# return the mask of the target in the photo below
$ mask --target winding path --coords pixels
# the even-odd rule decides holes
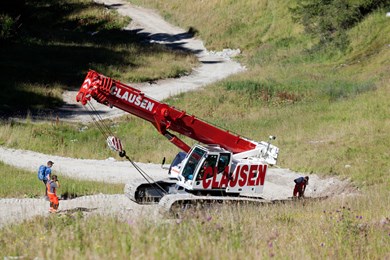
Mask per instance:
[[[192,74],[180,78],[160,80],[151,85],[147,83],[141,84],[131,84],[135,87],[139,88],[147,95],[157,100],[161,100],[186,91],[191,91],[222,79],[246,69],[230,58],[230,53],[237,54],[233,51],[208,52],[204,46],[202,41],[193,37],[184,30],[167,23],[155,11],[134,6],[125,1],[119,0],[94,1],[103,4],[108,8],[117,10],[121,15],[132,17],[132,22],[123,30],[135,30],[147,37],[151,42],[163,44],[175,49],[184,49],[195,54],[201,63],[199,67],[193,69]],[[126,162],[122,161],[116,161],[111,158],[104,160],[87,160],[67,158],[28,151],[11,149],[0,147],[0,160],[7,164],[35,172],[38,166],[49,159],[55,161],[54,171],[60,175],[66,175],[70,177],[112,183],[127,183],[140,177],[137,171]],[[102,195],[87,196],[70,200],[62,201],[60,208],[64,211],[78,209],[86,213],[111,214],[128,217],[129,215],[133,217],[144,212],[148,215],[152,215],[153,207],[145,207],[132,202],[122,194],[114,195]],[[38,215],[47,215],[48,202],[43,199],[14,199],[0,199],[0,227],[4,225],[25,220]],[[75,101],[77,91],[67,91],[62,95],[66,105],[59,109],[58,114],[62,120],[84,122],[89,122],[91,118],[84,108]],[[139,166],[151,176],[157,179],[166,177],[166,171],[159,165],[139,163]],[[111,118],[123,115],[125,112],[115,108],[109,108],[95,102],[95,106],[103,118]]]
[[[134,30],[141,34],[152,42],[166,45],[174,49],[184,49],[195,54],[200,61],[201,65],[193,69],[190,75],[172,79],[166,79],[157,81],[152,85],[148,83],[138,84],[130,84],[135,87],[140,89],[147,95],[159,101],[180,93],[195,90],[234,74],[246,70],[239,63],[232,60],[231,56],[237,55],[239,51],[235,51],[227,50],[219,52],[209,52],[204,46],[203,42],[182,29],[174,26],[168,23],[160,16],[155,11],[139,7],[134,6],[125,1],[119,0],[110,0],[100,1],[94,2],[103,3],[108,8],[117,10],[119,14],[131,17],[132,21],[124,30]],[[87,122],[91,120],[90,116],[86,112],[84,108],[75,101],[77,91],[68,91],[63,94],[63,98],[66,104],[60,109],[59,114],[62,120]],[[123,115],[125,112],[115,108],[107,108],[109,107],[94,103],[102,118],[110,118]]]
[[[133,6],[123,0],[107,0],[103,3],[109,8],[116,9],[120,14],[130,16],[133,20],[125,30],[137,30],[141,33],[147,34],[151,41],[169,45],[175,48],[185,48],[195,53],[202,64],[189,75],[178,79],[168,79],[159,81],[152,85],[144,84],[134,85],[156,100],[161,100],[173,95],[199,88],[244,70],[240,64],[230,59],[226,51],[219,53],[211,53],[206,50],[201,40],[191,37],[182,29],[173,26],[169,24],[153,11]],[[100,181],[110,183],[121,183],[125,184],[140,178],[138,173],[127,161],[118,161],[112,158],[105,160],[88,160],[69,158],[44,154],[30,151],[19,150],[0,147],[0,161],[13,166],[31,171],[35,176],[38,165],[52,159],[55,163],[53,168],[54,172],[61,176],[65,175],[74,178]],[[114,195],[102,195],[87,196],[60,202],[60,209],[65,212],[82,211],[86,214],[99,214],[120,216],[130,220],[140,214],[144,216],[156,216],[155,207],[138,205],[120,194]],[[43,199],[14,199],[0,199],[0,226],[25,220],[38,215],[47,215],[48,202]],[[291,196],[293,185],[292,180],[301,174],[286,169],[273,168],[269,170],[266,179],[263,197],[267,199],[285,199]],[[348,194],[348,182],[332,178],[322,179],[315,175],[311,175],[307,192],[308,196],[319,197],[337,194],[341,195]],[[62,120],[88,122],[90,117],[80,105],[75,102],[76,91],[64,92],[65,105],[59,111]],[[162,169],[160,165],[139,163],[139,166],[156,180],[167,176],[167,170]],[[117,109],[95,104],[103,118],[110,118],[122,115],[124,112]]]

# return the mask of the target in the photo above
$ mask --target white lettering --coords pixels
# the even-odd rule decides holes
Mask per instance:
[[[134,103],[136,96],[135,95],[131,93],[128,100],[130,104],[131,103]]]
[[[121,93],[121,89],[117,89],[116,97],[121,98],[120,91]]]
[[[113,85],[110,90],[110,94],[120,99],[125,100],[131,104],[133,104],[142,108],[149,111],[152,111],[155,104],[155,103],[150,101],[150,100],[145,99],[143,95],[142,96],[138,96],[128,91],[124,91],[123,95],[121,95],[122,89],[117,87]]]
[[[138,96],[135,101],[135,105],[138,106],[140,106],[142,99],[142,97],[140,96]]]
[[[110,94],[112,95],[116,95],[117,87],[114,85],[113,85],[110,90]]]
[[[142,101],[142,102],[140,106],[141,108],[146,109],[146,104],[149,102],[145,99],[143,100]]]
[[[130,93],[126,92],[125,92],[121,98],[121,99],[128,100],[128,94]]]
[[[154,103],[150,102],[149,102],[146,108],[146,110],[152,111],[153,107],[154,107]]]

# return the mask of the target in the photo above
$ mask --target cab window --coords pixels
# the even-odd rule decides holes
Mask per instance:
[[[217,163],[218,156],[216,155],[208,155],[206,159],[204,161],[200,169],[196,179],[199,180],[203,179],[203,176],[206,174],[205,178],[209,178],[213,177],[213,173]]]
[[[218,167],[217,165],[218,171],[218,173],[222,173],[224,172],[226,167],[229,165],[230,159],[230,154],[221,154],[218,161]]]
[[[203,156],[206,152],[205,151],[198,148],[195,148],[191,154],[190,154],[187,162],[183,169],[182,176],[186,179],[190,179],[192,180],[194,173],[195,170],[199,162]]]

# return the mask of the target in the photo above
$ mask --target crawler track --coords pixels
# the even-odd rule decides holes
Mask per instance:
[[[179,217],[190,209],[201,209],[213,207],[217,205],[256,205],[260,206],[276,204],[297,203],[306,203],[325,199],[328,197],[308,197],[300,199],[296,198],[290,198],[274,200],[268,200],[261,197],[237,196],[222,196],[200,195],[195,195],[187,192],[179,193],[170,193],[170,187],[174,186],[176,182],[175,180],[166,179],[152,183],[148,183],[143,180],[136,181],[126,184],[125,189],[125,195],[131,200],[139,204],[158,204],[158,211],[162,214],[167,214]]]
[[[145,180],[134,181],[125,185],[125,195],[131,200],[139,204],[155,204],[159,202],[161,198],[168,194],[170,187],[175,185],[176,181],[168,179],[163,180],[151,183],[145,182]]]

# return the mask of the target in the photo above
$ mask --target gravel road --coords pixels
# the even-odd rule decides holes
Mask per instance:
[[[184,92],[195,90],[227,77],[230,75],[244,71],[246,69],[231,58],[240,53],[240,50],[224,50],[217,52],[211,52],[207,50],[201,40],[190,36],[187,32],[181,28],[176,27],[166,22],[155,11],[139,7],[133,6],[124,1],[118,0],[95,1],[104,4],[108,8],[117,10],[122,15],[132,17],[132,21],[124,30],[138,30],[138,33],[148,37],[151,42],[163,44],[175,48],[183,48],[196,54],[200,62],[200,66],[194,68],[191,74],[180,78],[160,80],[152,84],[146,83],[129,84],[134,87],[141,89],[146,95],[159,101]],[[67,91],[63,94],[63,98],[66,103],[58,112],[62,120],[87,122],[91,120],[89,115],[85,114],[86,110],[79,104],[75,100],[77,91]],[[125,112],[115,108],[111,108],[95,103],[94,105],[99,112],[102,118],[111,118],[123,115]]]
[[[224,50],[220,52],[210,52],[206,50],[201,40],[187,37],[185,30],[173,26],[166,22],[155,12],[147,9],[133,6],[124,1],[117,0],[96,1],[104,4],[109,8],[116,9],[120,14],[130,16],[133,20],[125,30],[137,30],[141,33],[148,34],[151,41],[174,46],[179,45],[190,50],[196,51],[197,56],[201,63],[190,75],[177,79],[168,79],[159,81],[152,85],[146,83],[134,85],[156,100],[161,100],[173,95],[203,87],[228,76],[246,69],[230,58],[237,54],[239,50]],[[141,178],[136,170],[126,161],[118,161],[112,158],[104,160],[87,160],[50,155],[29,151],[12,149],[0,147],[0,160],[5,163],[31,171],[34,175],[39,165],[49,160],[55,161],[53,171],[60,176],[67,176],[79,179],[102,181],[109,183],[121,183],[125,184]],[[122,194],[112,195],[101,194],[92,196],[86,196],[73,199],[60,201],[60,210],[64,212],[81,211],[87,214],[100,214],[120,216],[129,219],[135,218],[140,215],[145,216],[158,216],[155,206],[149,206],[139,205],[131,201]],[[22,221],[38,215],[43,216],[48,215],[48,202],[43,199],[14,199],[0,199],[0,227],[9,224]],[[271,168],[266,177],[263,198],[268,199],[285,199],[291,196],[293,188],[293,179],[304,174],[297,173],[287,169]],[[310,177],[310,183],[306,191],[307,196],[318,197],[350,194],[349,183],[335,178],[322,179],[312,173]],[[89,122],[90,117],[80,105],[75,102],[76,92],[69,91],[64,93],[64,99],[66,103],[58,112],[61,120]],[[159,165],[139,163],[139,166],[156,180],[165,178],[168,172]],[[123,115],[122,111],[95,104],[104,119]]]
[[[120,183],[125,184],[142,179],[136,169],[127,161],[120,161],[110,158],[103,160],[88,160],[48,155],[31,151],[11,149],[0,147],[0,160],[10,165],[30,171],[36,176],[35,172],[40,163],[50,160],[54,161],[53,172],[60,176],[66,176],[78,179],[100,181],[111,183]],[[81,197],[73,199],[60,201],[60,211],[65,212],[79,210],[87,214],[95,214],[114,215],[126,219],[133,219],[139,216],[157,217],[159,213],[157,206],[147,205],[139,205],[131,201],[122,194],[110,195],[100,194],[98,195]],[[43,216],[48,215],[48,202],[43,199],[14,199],[0,199],[0,226],[21,221],[39,215]],[[294,185],[293,180],[302,174],[285,169],[275,168],[270,168],[267,174],[262,198],[272,200],[287,199],[291,196]],[[307,197],[347,196],[351,194],[351,189],[348,181],[342,181],[336,178],[328,178],[322,179],[312,173],[306,192]],[[167,178],[167,170],[156,164],[136,163],[155,180]]]

